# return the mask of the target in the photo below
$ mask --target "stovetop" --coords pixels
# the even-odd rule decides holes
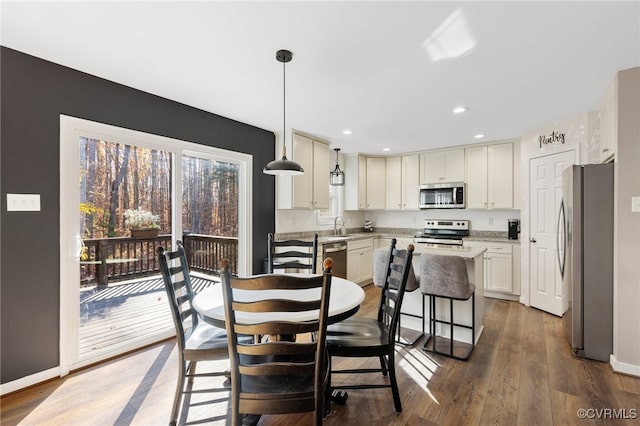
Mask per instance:
[[[421,235],[415,237],[413,242],[420,243],[443,244],[448,245],[461,246],[463,242],[462,238],[469,235],[469,222],[466,220],[442,220],[426,219],[424,225],[424,229]]]

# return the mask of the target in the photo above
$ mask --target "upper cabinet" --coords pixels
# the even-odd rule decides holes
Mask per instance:
[[[407,210],[419,210],[419,173],[420,167],[419,156],[417,153],[412,155],[407,155],[402,157],[402,187],[401,191],[402,195],[401,199],[402,203],[402,209]]]
[[[513,198],[513,175],[514,168],[513,143],[502,143],[493,145],[474,146],[466,149],[466,207],[472,209],[510,209],[514,207]]]
[[[598,111],[600,126],[600,153],[599,158],[600,162],[606,162],[615,157],[618,136],[617,132],[618,122],[618,114],[617,109],[618,99],[617,90],[618,86],[617,81],[617,73],[609,86]]]
[[[368,157],[366,161],[366,209],[373,210],[385,209],[386,205],[386,159],[383,157]]]
[[[289,177],[278,177],[278,208],[285,209],[326,209],[329,205],[329,184],[330,156],[329,143],[294,131],[291,145],[290,158],[300,164],[304,170],[304,175]]]
[[[450,182],[460,182],[464,181],[465,171],[465,158],[464,149],[454,149],[425,153],[420,155],[420,183],[424,184]]]
[[[345,179],[344,210],[365,210],[366,206],[367,162],[366,157],[356,154],[350,154],[345,156]]]
[[[402,209],[402,157],[388,157],[386,160],[386,210],[398,210]]]

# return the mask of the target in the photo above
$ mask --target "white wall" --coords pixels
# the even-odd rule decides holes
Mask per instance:
[[[614,263],[614,343],[611,364],[615,370],[640,376],[640,212],[631,212],[631,197],[640,195],[640,122],[640,67],[618,72],[618,140],[616,157],[615,182]]]

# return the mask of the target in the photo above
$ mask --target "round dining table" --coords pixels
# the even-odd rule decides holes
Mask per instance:
[[[341,321],[355,314],[359,309],[365,297],[365,291],[356,283],[333,275],[331,283],[328,318],[329,324]],[[222,285],[216,283],[195,295],[193,301],[193,307],[203,318],[206,322],[221,328],[225,328],[225,316],[222,289]],[[307,300],[319,297],[320,288],[291,291],[285,290],[234,290],[235,296],[238,300],[249,301],[268,299],[280,299],[287,298],[301,300]],[[318,318],[317,311],[274,313],[259,313],[237,312],[235,317],[239,323],[255,323],[267,321],[287,320],[294,321],[310,321]],[[308,274],[295,274],[302,276],[308,276]]]

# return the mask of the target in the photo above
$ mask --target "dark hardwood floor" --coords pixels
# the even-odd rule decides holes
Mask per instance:
[[[325,425],[535,425],[610,424],[613,417],[640,417],[640,379],[614,373],[608,364],[574,357],[564,336],[561,319],[514,302],[485,298],[484,332],[469,361],[458,361],[424,352],[420,349],[421,341],[413,348],[397,347],[398,374],[404,412],[396,415],[389,389],[351,391],[346,405],[333,407]],[[177,357],[175,340],[170,340],[46,383],[5,396],[1,400],[1,425],[160,425],[167,424],[177,375]],[[204,397],[205,404],[192,406],[187,421],[221,425],[227,423],[228,394],[222,393]],[[311,414],[262,417],[259,425],[311,425]],[[358,315],[374,316],[379,289],[368,285],[366,299]],[[357,365],[375,360],[338,360],[342,364]],[[616,419],[614,424],[638,424],[638,419]],[[582,420],[578,415],[579,409],[585,409],[593,419]],[[202,364],[202,368],[224,368],[224,365]]]

